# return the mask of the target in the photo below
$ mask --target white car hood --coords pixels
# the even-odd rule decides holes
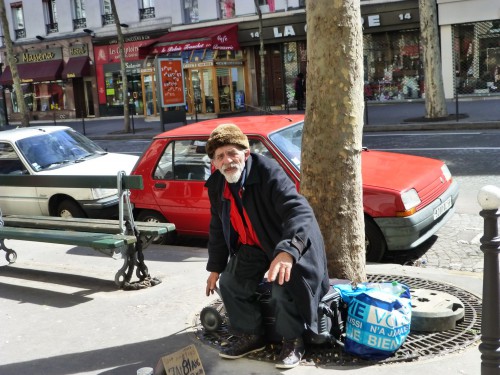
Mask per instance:
[[[129,175],[138,160],[139,156],[115,153],[107,153],[107,154],[90,159],[77,163],[72,163],[56,169],[41,171],[35,174],[44,175],[116,175],[120,171],[124,171]]]

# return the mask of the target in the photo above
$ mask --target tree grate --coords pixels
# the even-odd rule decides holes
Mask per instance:
[[[413,277],[394,275],[368,275],[368,282],[382,282],[396,280],[409,286],[411,291],[415,289],[428,289],[447,293],[458,298],[464,304],[464,318],[457,323],[455,329],[439,332],[417,332],[411,331],[401,348],[392,356],[384,360],[372,361],[362,359],[344,352],[342,347],[333,344],[313,345],[307,345],[306,353],[300,365],[329,366],[337,366],[385,364],[389,363],[414,361],[458,352],[480,341],[482,302],[478,296],[452,285]],[[223,318],[223,322],[220,329],[215,332],[207,332],[201,324],[199,314],[194,317],[194,333],[200,341],[219,350],[230,344],[236,339],[230,333],[222,301],[218,298],[210,306],[219,310]],[[268,344],[265,350],[248,355],[247,358],[256,360],[272,362],[276,361],[281,349],[281,344]]]

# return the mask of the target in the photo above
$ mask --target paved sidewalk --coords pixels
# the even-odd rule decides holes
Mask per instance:
[[[192,344],[196,346],[206,373],[210,375],[257,374],[326,375],[338,370],[345,374],[368,375],[412,375],[431,374],[454,375],[476,375],[480,373],[480,353],[476,344],[466,348],[458,353],[423,359],[415,362],[375,365],[318,366],[302,365],[287,371],[278,371],[272,363],[246,359],[232,361],[219,358],[216,350],[198,340],[193,332],[200,310],[214,299],[204,295],[207,273],[205,269],[207,257],[206,249],[197,247],[169,246],[152,246],[145,251],[145,260],[151,275],[161,279],[162,283],[151,288],[135,291],[118,290],[112,280],[121,262],[100,255],[92,250],[64,245],[41,244],[9,240],[8,245],[18,251],[18,258],[15,264],[7,266],[4,258],[0,257],[0,308],[3,324],[0,348],[0,375],[34,374],[56,375],[79,374],[134,375],[140,367],[154,367],[160,358]],[[442,269],[370,264],[366,267],[369,274],[400,275],[436,281],[458,287],[477,295],[482,293],[482,274]]]

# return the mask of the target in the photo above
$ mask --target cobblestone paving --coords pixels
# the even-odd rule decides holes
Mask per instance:
[[[484,260],[483,253],[480,249],[480,239],[483,234],[483,227],[484,223],[483,218],[478,215],[463,214],[455,213],[448,223],[440,229],[435,237],[417,249],[405,252],[388,252],[382,262],[410,265],[421,267],[443,268],[451,270],[475,272],[483,272],[484,264]]]

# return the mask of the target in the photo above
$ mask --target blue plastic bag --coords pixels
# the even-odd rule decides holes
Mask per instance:
[[[399,349],[410,332],[411,314],[411,297],[408,286],[399,283],[399,289],[396,294],[388,290],[378,288],[376,283],[367,284],[363,283],[353,288],[350,284],[333,285],[340,292],[341,297],[348,306],[348,312],[346,326],[345,352],[369,360],[380,360],[389,357]]]

